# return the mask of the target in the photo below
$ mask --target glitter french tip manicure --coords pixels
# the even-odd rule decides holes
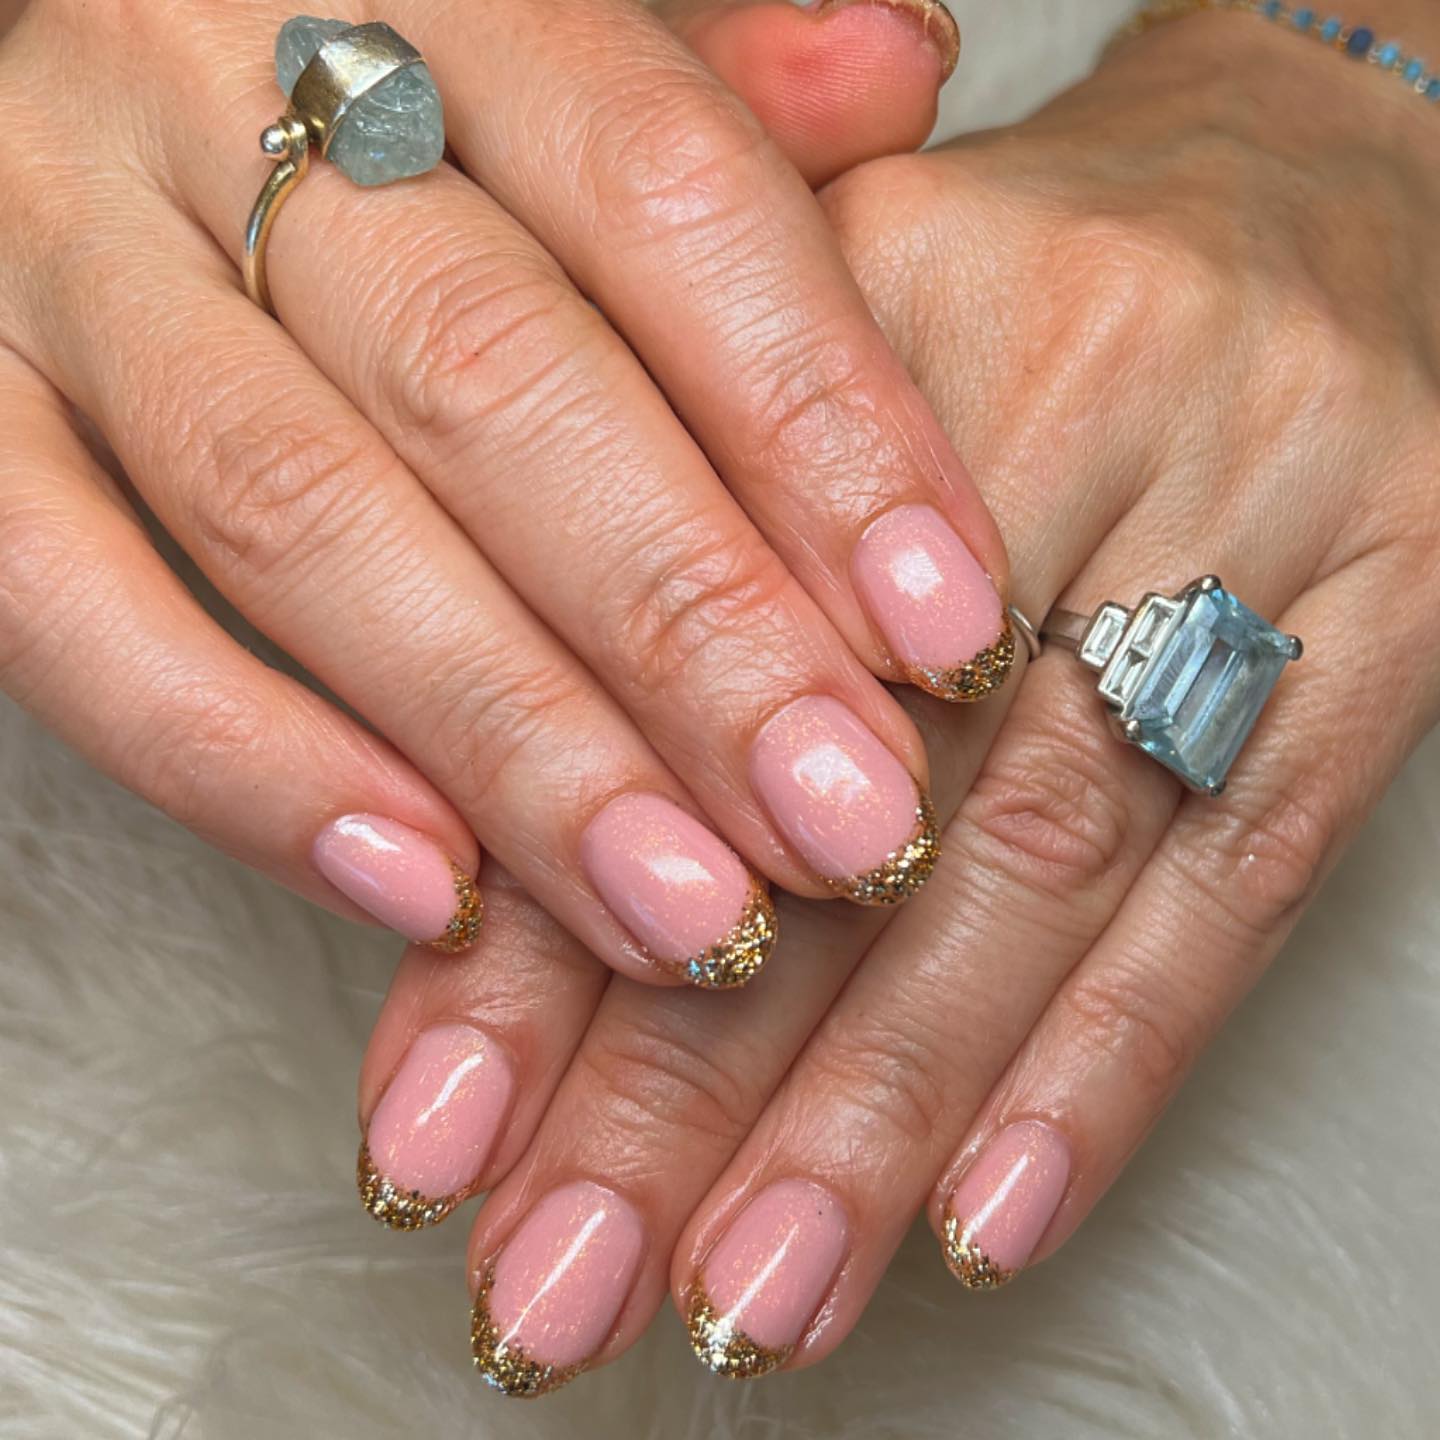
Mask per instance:
[[[500,1135],[516,1087],[510,1057],[482,1030],[459,1023],[432,1027],[418,1033],[373,1111],[357,1160],[357,1183],[362,1205],[377,1221],[396,1231],[412,1231],[442,1222],[475,1186]]]
[[[726,989],[744,985],[758,973],[772,953],[777,936],[777,918],[766,886],[717,835],[668,799],[649,793],[629,793],[609,802],[587,826],[580,843],[581,865],[598,895],[659,966],[701,988]]]
[[[1068,1143],[1058,1131],[1038,1121],[1022,1121],[1006,1127],[984,1146],[947,1201],[942,1240],[946,1264],[961,1284],[972,1290],[992,1290],[1007,1284],[1024,1267],[1056,1213],[1069,1182],[1071,1161]]]
[[[483,923],[483,902],[475,880],[431,838],[399,821],[372,814],[350,814],[332,821],[316,838],[312,851],[316,867],[336,888],[380,922],[410,940],[445,954],[457,954],[469,948],[477,940]]]
[[[915,895],[932,873],[941,851],[934,809],[907,769],[846,705],[830,697],[810,696],[791,703],[769,720],[756,737],[751,754],[751,784],[786,838],[835,893],[863,905],[895,905]]]
[[[853,584],[894,658],[911,683],[950,703],[973,703],[1001,689],[1015,662],[1015,637],[997,588],[949,522],[933,506],[908,504],[876,518],[857,542],[851,564]]]
[[[509,1397],[530,1398],[550,1393],[582,1373],[610,1336],[630,1291],[646,1247],[646,1229],[637,1211],[619,1195],[589,1181],[578,1181],[549,1192],[529,1212],[482,1275],[473,1304],[471,1322],[472,1357],[478,1371],[489,1387]]]
[[[686,1318],[692,1351],[713,1374],[732,1379],[756,1379],[783,1366],[803,1337],[830,1288],[846,1251],[849,1230],[842,1207],[826,1189],[807,1181],[789,1180],[769,1185],[746,1205],[709,1252],[689,1291]]]

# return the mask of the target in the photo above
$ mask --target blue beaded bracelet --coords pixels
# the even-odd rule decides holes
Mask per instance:
[[[1116,38],[1141,33],[1155,24],[1206,10],[1228,10],[1249,12],[1309,36],[1355,60],[1362,60],[1396,76],[1418,96],[1433,103],[1440,102],[1440,73],[1420,57],[1406,54],[1398,41],[1377,42],[1373,28],[1350,24],[1337,17],[1320,18],[1320,11],[1308,6],[1290,6],[1279,0],[1153,0]]]

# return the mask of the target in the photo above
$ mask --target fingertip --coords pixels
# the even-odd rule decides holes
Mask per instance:
[[[959,32],[948,12],[934,0],[826,0],[806,8],[784,3],[760,3],[690,11],[676,23],[689,44],[746,102],[807,179],[816,186],[862,161],[918,149],[933,128],[941,85],[952,71],[959,52]]]

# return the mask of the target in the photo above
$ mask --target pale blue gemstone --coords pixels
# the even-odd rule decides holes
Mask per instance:
[[[443,108],[433,77],[422,62],[393,73],[355,100],[344,114],[331,140],[327,158],[357,184],[373,187],[425,173],[440,163],[445,146]],[[351,27],[346,22],[299,16],[282,26],[276,49],[277,78],[288,97],[300,75],[321,46]]]
[[[1210,790],[1222,784],[1292,653],[1290,639],[1222,589],[1191,594],[1178,626],[1145,665],[1145,672],[1119,716],[1140,723],[1139,745],[1193,787]]]

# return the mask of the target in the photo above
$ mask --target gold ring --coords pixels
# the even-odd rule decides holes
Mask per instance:
[[[261,150],[278,161],[254,204],[245,232],[243,272],[247,293],[254,302],[273,314],[266,265],[268,238],[283,203],[308,172],[312,148],[361,186],[377,186],[423,174],[439,165],[445,147],[443,111],[439,93],[420,53],[388,25],[378,22],[356,25],[301,16],[288,21],[280,31],[276,49],[277,79],[290,100],[286,112],[260,135]]]

